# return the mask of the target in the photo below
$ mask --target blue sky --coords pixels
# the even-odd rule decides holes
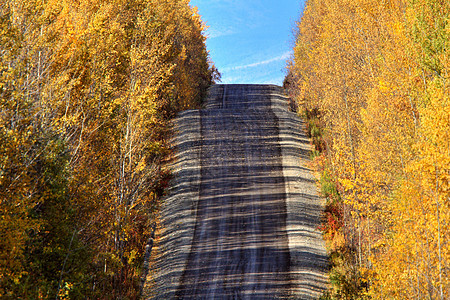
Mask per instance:
[[[294,40],[292,31],[299,18],[304,5],[304,0],[191,0],[191,5],[198,7],[202,20],[210,27],[207,31],[207,45],[211,58],[222,75],[222,83],[247,83],[274,84],[281,85],[285,75],[286,60],[290,57]]]

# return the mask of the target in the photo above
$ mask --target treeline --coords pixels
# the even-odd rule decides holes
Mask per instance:
[[[450,299],[450,293],[450,185],[450,56],[450,2],[441,0],[308,0],[298,28],[294,53],[285,83],[309,120],[309,126],[318,150],[314,162],[321,175],[320,181],[323,194],[328,198],[323,227],[333,266],[330,276],[333,287],[327,298],[339,299]]]
[[[5,0],[0,3],[0,298],[23,299],[58,298],[133,299],[138,297],[145,244],[150,236],[152,215],[169,177],[163,166],[169,154],[170,121],[178,111],[199,106],[203,95],[218,73],[209,62],[203,34],[204,25],[188,0],[35,0],[20,1]]]

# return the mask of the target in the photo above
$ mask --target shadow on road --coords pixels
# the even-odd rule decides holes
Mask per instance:
[[[316,299],[326,284],[325,272],[327,261],[318,227],[323,206],[315,191],[314,178],[303,162],[309,155],[309,141],[301,130],[302,124],[295,114],[288,112],[288,102],[279,87],[268,85],[217,85],[210,90],[206,109],[198,111],[187,111],[180,114],[177,123],[177,156],[172,194],[164,203],[162,219],[163,223],[152,290],[147,289],[147,297],[162,299],[176,298],[185,299],[264,299],[285,298]]]

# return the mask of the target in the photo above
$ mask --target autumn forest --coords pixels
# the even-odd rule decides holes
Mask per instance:
[[[450,2],[441,0],[309,0],[298,26],[294,54],[285,83],[300,109],[308,120],[309,130],[316,148],[313,164],[319,175],[319,184],[327,203],[322,229],[327,243],[332,268],[330,274],[332,289],[323,299],[449,299],[450,295],[450,227],[450,86],[449,82],[450,70]]]
[[[161,198],[165,195],[171,178],[167,163],[172,157],[173,118],[182,110],[200,107],[209,86],[220,80],[220,74],[210,59],[206,46],[205,24],[189,0],[3,0],[0,4],[0,299],[137,299],[141,294],[146,244],[154,230]],[[307,0],[303,13],[296,24],[294,53],[288,63],[284,86],[306,122],[314,148],[310,167],[316,171],[318,186],[326,202],[321,229],[326,242],[330,264],[330,288],[321,298],[328,299],[450,299],[450,293],[450,73],[450,1],[440,0]]]
[[[163,167],[169,153],[170,121],[178,111],[198,106],[207,88],[218,74],[209,61],[203,35],[204,25],[187,0],[35,0],[25,1],[5,0],[0,5],[0,298],[29,299],[47,298],[134,299],[138,297],[145,245],[151,233],[153,214],[158,205],[157,200],[164,192],[170,174]]]

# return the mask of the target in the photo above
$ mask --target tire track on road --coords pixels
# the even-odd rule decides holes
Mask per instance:
[[[317,229],[324,206],[323,200],[318,197],[313,175],[307,166],[310,150],[309,140],[306,136],[303,121],[288,109],[288,99],[281,88],[273,85],[216,85],[210,88],[205,109],[181,112],[176,121],[176,159],[173,164],[174,176],[172,191],[169,197],[162,202],[161,227],[155,249],[155,263],[147,279],[143,298],[167,299],[318,299],[328,282],[326,274],[327,259],[321,234]]]
[[[262,299],[283,298],[287,296],[290,284],[289,273],[289,252],[287,235],[285,231],[286,211],[285,203],[286,197],[281,162],[281,152],[278,139],[278,124],[276,116],[270,109],[270,97],[256,109],[237,109],[240,101],[252,93],[258,97],[262,96],[255,86],[237,89],[228,88],[227,94],[222,97],[222,107],[226,106],[236,107],[232,109],[212,109],[202,111],[201,123],[202,131],[201,179],[199,204],[193,242],[190,255],[176,297],[184,299]]]

